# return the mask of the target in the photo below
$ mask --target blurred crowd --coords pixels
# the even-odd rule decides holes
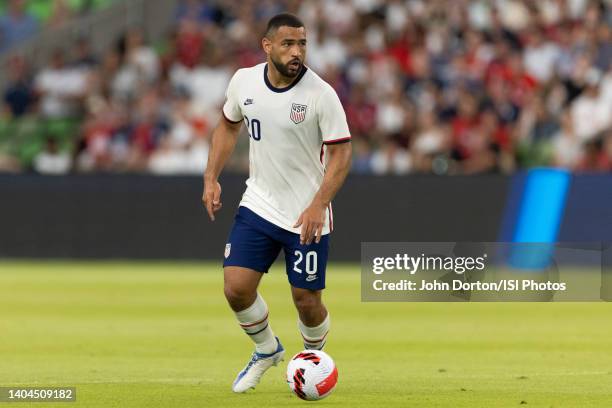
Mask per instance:
[[[345,108],[353,138],[353,173],[388,174],[426,173],[445,174],[507,173],[535,166],[555,166],[577,171],[612,171],[612,0],[444,0],[208,1],[181,1],[174,16],[174,30],[161,40],[150,44],[138,28],[130,30],[105,52],[97,56],[86,38],[79,38],[71,48],[55,51],[45,67],[32,71],[24,58],[15,53],[3,69],[9,79],[4,92],[0,122],[0,169],[19,171],[31,169],[44,173],[103,171],[167,174],[200,174],[205,167],[210,134],[220,115],[226,86],[235,69],[265,61],[260,42],[267,20],[276,13],[290,11],[304,19],[308,40],[306,64],[335,88]],[[42,128],[26,150],[9,140],[33,123],[44,123]],[[228,167],[241,171],[248,169],[248,137],[243,137]]]
[[[109,5],[116,0],[1,0],[0,5],[0,53],[19,45],[35,36],[41,29],[54,29],[62,27],[72,18]]]

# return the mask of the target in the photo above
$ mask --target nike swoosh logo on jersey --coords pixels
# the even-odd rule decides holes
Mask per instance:
[[[253,99],[249,98],[244,101],[244,105],[249,105],[254,103]]]

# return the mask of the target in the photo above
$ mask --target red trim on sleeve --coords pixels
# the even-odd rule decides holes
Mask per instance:
[[[242,122],[242,120],[236,121],[234,121],[228,118],[223,110],[222,109],[222,114],[226,121],[228,121],[228,122],[233,124],[237,124],[241,122]]]
[[[341,138],[327,141],[323,141],[323,144],[329,145],[332,144],[336,144],[348,142],[351,140],[351,136],[349,136],[347,137]]]

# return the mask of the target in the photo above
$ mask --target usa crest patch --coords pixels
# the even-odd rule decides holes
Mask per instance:
[[[290,118],[295,124],[301,123],[305,118],[307,110],[307,105],[297,104],[298,103],[293,103],[291,107]]]

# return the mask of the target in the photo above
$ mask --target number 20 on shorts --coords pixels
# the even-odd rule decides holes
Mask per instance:
[[[303,252],[299,250],[295,250],[294,254],[297,258],[294,264],[293,270],[296,272],[301,274],[303,272],[302,268],[304,263],[306,274],[312,275],[317,273],[317,251],[308,251],[304,257]]]

